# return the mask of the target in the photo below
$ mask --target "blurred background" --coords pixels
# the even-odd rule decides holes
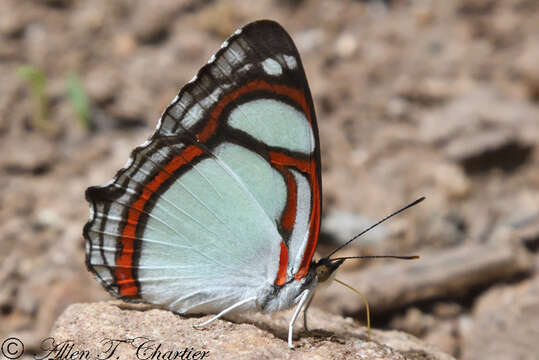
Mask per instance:
[[[362,291],[370,301],[374,327],[404,330],[461,359],[533,359],[539,352],[539,124],[539,0],[382,1],[322,0],[207,1],[185,0],[137,1],[1,0],[0,9],[0,340],[10,335],[22,338],[28,350],[37,349],[58,316],[71,303],[111,299],[85,268],[82,228],[89,214],[83,191],[89,186],[105,183],[124,165],[132,149],[150,136],[164,107],[235,29],[257,19],[269,18],[280,22],[293,37],[302,57],[316,107],[320,131],[323,168],[323,230],[318,251],[320,257],[379,218],[424,194],[428,200],[362,237],[339,255],[377,254],[420,255],[420,260],[349,261],[336,276]],[[337,283],[317,292],[315,306],[365,322],[362,300]]]

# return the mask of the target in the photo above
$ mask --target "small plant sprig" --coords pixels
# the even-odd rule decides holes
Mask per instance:
[[[74,109],[77,117],[79,121],[82,126],[86,131],[90,131],[92,128],[92,124],[90,120],[90,107],[87,95],[82,82],[78,76],[74,73],[71,73],[68,77],[66,81],[67,93]]]
[[[30,84],[30,90],[33,106],[32,126],[36,129],[48,133],[52,131],[52,125],[49,120],[49,107],[48,98],[46,92],[46,76],[42,70],[32,65],[23,65],[18,68],[17,71],[18,76]]]

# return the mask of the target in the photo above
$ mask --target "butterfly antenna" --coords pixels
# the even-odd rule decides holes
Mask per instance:
[[[370,337],[370,314],[369,305],[367,299],[361,292],[349,285],[335,278],[334,280],[340,284],[344,286],[358,294],[362,299],[365,304],[366,316],[367,332],[367,336]]]
[[[405,260],[415,260],[420,258],[421,257],[417,255],[407,256],[385,255],[364,255],[362,256],[357,256],[341,257],[329,259],[329,261],[345,260],[350,259],[366,259],[385,258],[389,258]]]
[[[398,210],[385,217],[369,227],[353,237],[344,244],[338,247],[334,250],[328,255],[325,257],[328,258],[330,257],[338,251],[343,248],[356,239],[365,233],[394,216],[416,205],[422,201],[426,198],[423,196]]]

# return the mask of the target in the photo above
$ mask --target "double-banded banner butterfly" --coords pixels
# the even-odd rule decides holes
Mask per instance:
[[[254,310],[272,312],[298,305],[289,325],[288,343],[291,348],[293,325],[301,309],[307,309],[317,284],[330,276],[345,259],[324,259],[312,261],[319,234],[321,211],[321,174],[319,136],[312,98],[298,52],[288,33],[276,22],[261,19],[238,30],[222,44],[221,48],[181,91],[165,110],[153,135],[133,152],[128,162],[108,184],[87,188],[86,197],[90,205],[90,219],[84,228],[87,267],[111,294],[122,299],[162,305],[177,313],[218,313],[215,317],[200,325],[205,325],[231,311]]]

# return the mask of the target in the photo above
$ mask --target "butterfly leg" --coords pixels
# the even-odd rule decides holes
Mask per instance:
[[[236,303],[229,307],[223,310],[219,313],[213,317],[206,321],[202,323],[193,325],[194,328],[199,328],[207,325],[213,322],[229,312],[247,303],[252,301],[256,301],[256,297],[251,297]]]
[[[315,290],[312,290],[307,301],[305,306],[303,310],[303,320],[304,328],[306,332],[310,332],[307,325],[307,312],[308,308],[309,308],[314,296]]]
[[[293,327],[296,320],[302,308],[312,292],[312,290],[308,289],[306,290],[305,290],[300,300],[299,304],[298,304],[289,324],[288,341],[288,345],[290,349],[294,348],[292,341],[293,335]]]

